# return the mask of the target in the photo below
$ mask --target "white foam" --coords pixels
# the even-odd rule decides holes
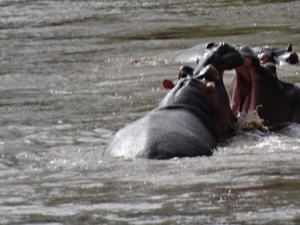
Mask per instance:
[[[267,130],[267,129],[263,124],[264,120],[259,117],[257,110],[255,110],[248,112],[249,113],[243,112],[239,113],[238,117],[238,121],[231,126],[236,130],[247,130],[260,129]]]

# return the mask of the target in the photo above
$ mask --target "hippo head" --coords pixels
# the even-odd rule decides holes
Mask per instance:
[[[204,54],[197,61],[197,66],[193,72],[193,75],[198,75],[201,71],[202,69],[208,65],[212,65],[219,73],[222,78],[224,70],[230,70],[239,66],[243,63],[243,59],[240,53],[235,48],[231,46],[226,43],[222,42],[218,44],[211,42],[206,45],[206,48]]]
[[[182,107],[192,111],[199,115],[199,113],[211,119],[215,125],[219,136],[221,138],[225,137],[229,126],[230,121],[232,120],[233,114],[230,108],[229,99],[226,91],[224,86],[222,78],[220,74],[212,65],[208,65],[200,71],[197,76],[186,76],[180,77],[178,82],[175,86],[169,85],[173,82],[166,80],[162,84],[167,88],[173,88],[165,97],[159,105],[158,109],[162,108],[175,107]]]
[[[287,49],[276,48],[268,47],[269,46],[262,47],[258,53],[258,57],[261,63],[264,64],[270,62],[274,63],[275,64],[297,64],[299,61],[298,54],[292,50],[292,44],[290,44],[287,48]]]
[[[290,106],[286,106],[288,101],[286,92],[288,89],[292,89],[291,85],[285,84],[283,82],[279,81],[276,72],[276,68],[274,64],[270,62],[261,66],[260,60],[254,52],[248,47],[246,46],[239,49],[244,58],[244,63],[235,69],[236,73],[235,81],[231,101],[231,107],[234,114],[236,115],[240,112],[246,112],[257,110],[259,116],[267,122],[280,122],[289,120],[289,115],[291,114],[291,110]]]

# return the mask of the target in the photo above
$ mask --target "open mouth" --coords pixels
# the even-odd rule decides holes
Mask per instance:
[[[249,113],[247,112],[255,110],[259,105],[264,97],[263,83],[266,77],[264,76],[273,76],[269,69],[265,68],[261,65],[260,61],[255,53],[249,48],[249,47],[245,46],[239,49],[240,52],[243,57],[243,62],[240,66],[235,68],[236,73],[234,86],[231,98],[231,108],[233,112],[236,116],[240,114],[238,113],[244,112]]]
[[[232,98],[231,106],[232,110],[236,116],[239,112],[248,112],[250,109],[251,103],[252,89],[252,85],[251,74],[250,74],[243,68],[239,68],[241,69],[236,69],[236,80]]]
[[[293,88],[293,85],[287,84],[278,80],[276,72],[276,67],[271,63],[261,65],[257,58],[250,58],[245,55],[243,65],[235,69],[236,73],[235,78],[235,83],[233,89],[231,100],[231,108],[233,112],[236,116],[243,112],[248,113],[251,111],[257,110],[259,114],[263,112],[268,114],[269,109],[274,106],[271,104],[276,104],[275,97],[276,95],[280,100],[278,93],[283,90],[283,89],[287,91]]]

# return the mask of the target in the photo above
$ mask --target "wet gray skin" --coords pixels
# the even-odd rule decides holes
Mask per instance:
[[[197,78],[188,76],[180,79],[176,86],[167,94],[156,109],[140,119],[128,125],[117,132],[104,154],[106,156],[132,158],[167,159],[175,157],[190,157],[206,155],[211,155],[219,140],[225,137],[227,132],[232,114],[229,104],[229,99],[220,75],[216,69],[210,65],[203,69]]]

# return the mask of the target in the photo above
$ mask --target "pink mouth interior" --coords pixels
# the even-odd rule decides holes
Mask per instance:
[[[236,81],[235,86],[233,92],[231,104],[232,110],[236,116],[239,112],[249,112],[250,110],[254,110],[253,103],[252,99],[255,93],[252,89],[251,73],[245,73],[244,69],[240,68],[241,69],[236,69]]]

